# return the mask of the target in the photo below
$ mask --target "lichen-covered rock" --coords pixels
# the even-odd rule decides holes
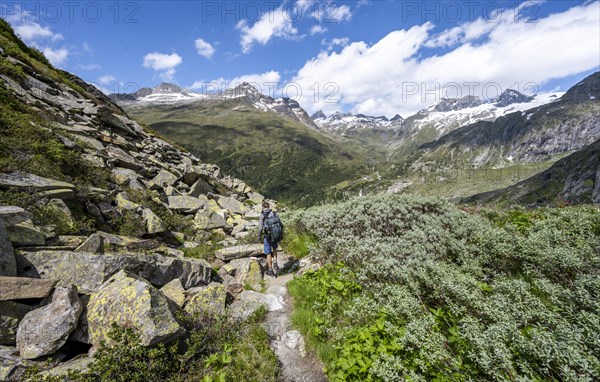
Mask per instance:
[[[152,182],[159,187],[173,186],[177,181],[178,181],[179,177],[170,172],[163,169],[152,179]]]
[[[184,213],[188,214],[192,214],[204,207],[208,199],[204,196],[203,198],[198,198],[190,196],[168,196],[168,208],[175,211]]]
[[[0,301],[0,345],[14,345],[16,342],[16,337],[18,325],[27,313],[33,309],[30,306],[11,301]]]
[[[120,270],[125,270],[137,276],[142,277],[157,286],[162,286],[174,279],[180,279],[184,288],[188,289],[195,286],[209,284],[211,277],[211,267],[206,261],[197,259],[169,257],[157,254],[132,254],[112,253],[103,255],[88,253],[80,253],[64,251],[40,251],[36,252],[24,252],[17,256],[18,274],[26,276],[59,279],[59,285],[76,284],[82,293],[89,293],[97,291],[108,278]]]
[[[218,200],[218,203],[222,208],[227,210],[235,214],[240,214],[240,215],[244,214],[247,210],[247,209],[242,203],[235,199],[231,197],[220,196]]]
[[[244,320],[248,319],[251,315],[259,309],[264,306],[266,307],[266,304],[257,300],[241,301],[243,300],[236,300],[228,307],[230,317],[237,319]]]
[[[13,245],[18,246],[28,246],[45,245],[45,236],[43,231],[39,228],[33,225],[32,221],[29,221],[21,223],[8,227],[7,228],[8,236]]]
[[[112,324],[133,329],[139,335],[142,345],[150,345],[160,342],[166,342],[174,339],[183,334],[184,330],[179,324],[171,312],[167,298],[147,281],[142,278],[137,278],[128,272],[120,271],[114,275],[102,285],[99,291],[91,295],[87,310],[87,314],[90,342],[95,345],[99,345],[103,341],[108,341],[107,335],[111,329]]]
[[[125,186],[129,185],[131,181],[136,180],[141,176],[136,171],[129,169],[116,167],[111,172],[111,179],[115,181],[118,185]]]
[[[115,201],[117,205],[117,207],[120,211],[129,210],[136,210],[141,207],[140,206],[140,205],[130,200],[128,196],[125,192],[119,192],[115,197]]]
[[[29,312],[25,316],[18,327],[16,342],[21,356],[26,359],[34,359],[54,352],[64,345],[70,334],[74,330],[77,325],[79,317],[83,308],[78,296],[77,288],[72,285],[65,288],[56,288],[52,296],[51,302],[47,305]]]
[[[202,230],[208,230],[226,227],[227,223],[223,215],[217,212],[209,210],[204,209],[197,212],[194,220],[194,224],[195,228]]]
[[[56,198],[58,199],[53,199],[48,202],[48,208],[53,211],[55,216],[55,220],[59,220],[52,223],[60,223],[60,224],[70,228],[74,227],[75,223],[72,213],[70,209],[62,199]]]
[[[0,174],[0,187],[31,188],[41,190],[64,189],[75,189],[74,185],[64,182],[39,176],[33,174],[22,172],[14,172],[12,173],[4,173]]]
[[[4,224],[6,226],[10,226],[21,223],[32,219],[32,215],[21,207],[11,206],[0,206],[0,219]]]
[[[240,284],[250,286],[253,290],[258,290],[261,288],[261,284],[263,280],[263,270],[260,264],[260,262],[254,259],[250,259],[247,263],[236,272],[236,278]]]
[[[183,308],[186,298],[185,290],[182,285],[180,279],[176,279],[163,286],[160,290],[163,294],[180,308]]]
[[[144,209],[142,212],[142,216],[146,230],[146,234],[151,235],[161,234],[167,231],[164,223],[161,218],[156,215],[152,210],[148,209]]]
[[[222,315],[225,311],[226,300],[227,294],[227,290],[225,286],[221,284],[214,283],[206,287],[198,287],[187,291],[187,302],[184,309],[187,313],[194,315],[198,314],[202,315],[203,314]]]
[[[5,229],[4,223],[0,218],[0,276],[16,276],[16,260],[13,248],[11,243],[9,239],[7,231]]]
[[[260,204],[264,201],[265,197],[260,194],[255,192],[249,192],[247,195],[250,201],[251,201],[255,204]]]

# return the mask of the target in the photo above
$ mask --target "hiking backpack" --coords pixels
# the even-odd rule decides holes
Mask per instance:
[[[278,217],[274,211],[270,216],[265,216],[264,221],[264,230],[270,243],[276,243],[280,242],[283,238],[283,225],[279,217]]]

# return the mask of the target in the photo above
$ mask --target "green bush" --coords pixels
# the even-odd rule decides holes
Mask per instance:
[[[319,246],[311,253],[324,262],[346,264],[334,272],[351,274],[361,291],[346,296],[332,284],[332,268],[308,274],[294,281],[289,289],[295,300],[293,321],[317,349],[326,366],[330,379],[339,381],[470,380],[556,380],[569,381],[600,379],[600,316],[598,292],[600,288],[600,212],[594,208],[572,208],[496,211],[468,213],[447,202],[437,199],[395,195],[386,195],[353,200],[339,205],[319,207],[295,213],[288,219],[298,231],[314,235]]]

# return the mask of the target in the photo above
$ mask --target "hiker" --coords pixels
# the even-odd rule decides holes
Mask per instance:
[[[259,243],[261,240],[264,244],[264,255],[266,256],[268,269],[265,273],[270,276],[275,276],[275,271],[279,270],[277,263],[277,250],[279,242],[283,239],[283,225],[279,217],[276,212],[270,209],[269,203],[265,202],[262,205],[262,212],[259,219]]]

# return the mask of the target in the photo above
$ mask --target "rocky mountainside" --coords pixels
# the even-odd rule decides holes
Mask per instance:
[[[462,168],[497,167],[504,167],[517,163],[527,163],[545,161],[558,155],[576,151],[596,141],[600,136],[600,73],[595,73],[574,86],[561,98],[548,104],[502,116],[494,121],[481,121],[447,133],[435,141],[421,146],[416,167],[429,166]]]
[[[166,104],[184,104],[198,101],[215,102],[235,99],[242,103],[250,105],[261,111],[273,111],[291,119],[302,123],[312,128],[316,127],[311,119],[303,108],[296,101],[289,98],[275,98],[262,94],[255,86],[245,82],[233,88],[227,89],[220,92],[203,94],[198,93],[185,89],[173,84],[163,83],[154,88],[143,88],[133,93],[120,93],[110,94],[109,97],[116,102],[122,105],[132,107]]]
[[[465,199],[464,202],[474,204],[512,204],[532,206],[568,204],[583,204],[600,203],[600,139],[590,145],[558,161],[547,170],[532,177],[507,188],[476,195]]]
[[[202,162],[192,154],[166,141],[128,117],[124,111],[92,86],[70,74],[53,68],[40,52],[23,44],[4,20],[0,22],[0,381],[18,380],[25,370],[34,367],[62,372],[68,367],[83,369],[92,361],[85,354],[95,352],[110,332],[112,323],[133,329],[145,346],[186,336],[187,328],[176,314],[204,314],[207,310],[221,314],[229,306],[232,316],[245,316],[264,305],[268,298],[257,292],[241,293],[245,285],[259,287],[265,263],[248,257],[262,252],[262,245],[246,244],[256,240],[258,220],[264,198],[241,180],[223,174],[218,166]],[[228,271],[217,275],[212,268],[226,265]]]
[[[384,116],[376,117],[368,116],[361,114],[354,115],[350,113],[345,114],[337,112],[327,117],[321,110],[311,116],[314,122],[321,130],[340,135],[349,137],[358,136],[365,133],[366,129],[388,137],[394,137],[395,131],[401,127],[403,120],[401,116],[397,115],[391,119]]]

